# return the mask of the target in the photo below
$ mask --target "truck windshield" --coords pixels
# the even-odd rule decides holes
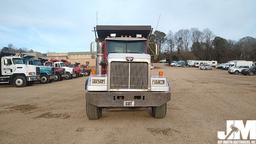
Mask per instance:
[[[145,41],[108,41],[107,45],[108,47],[108,53],[145,53]]]
[[[60,67],[65,67],[64,63],[60,63]]]
[[[47,62],[46,61],[45,66],[52,66],[52,63],[51,62]]]
[[[20,58],[14,58],[12,59],[14,64],[24,64],[24,61]]]
[[[33,65],[41,66],[42,64],[40,60],[34,60],[33,63]]]

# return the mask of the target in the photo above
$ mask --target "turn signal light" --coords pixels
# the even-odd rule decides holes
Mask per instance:
[[[96,74],[96,70],[95,69],[91,69],[91,74],[95,75]]]
[[[164,76],[164,73],[161,69],[159,72],[159,76],[162,77]]]

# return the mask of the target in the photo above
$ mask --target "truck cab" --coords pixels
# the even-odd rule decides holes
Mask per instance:
[[[0,56],[1,61],[0,79],[0,83],[3,83],[12,84],[17,87],[23,87],[34,81],[37,81],[37,77],[39,76],[39,67],[38,67],[31,65],[26,65],[21,57],[11,55],[7,56],[6,57],[4,53],[1,53],[1,58]]]
[[[171,99],[170,86],[166,77],[163,76],[163,71],[159,72],[159,75],[152,75],[150,70],[151,68],[151,57],[148,53],[148,38],[152,30],[150,26],[103,26],[96,26],[95,30],[96,34],[96,44],[92,44],[97,46],[96,73],[88,78],[85,83],[86,94],[85,98],[86,100],[86,113],[88,118],[92,120],[99,119],[102,115],[102,109],[105,108],[122,107],[120,108],[129,107],[150,107],[152,110],[152,116],[156,118],[164,118],[167,110],[167,102]]]
[[[54,81],[54,76],[53,69],[51,67],[47,66],[43,66],[42,62],[40,62],[42,61],[38,59],[28,58],[25,57],[23,60],[24,60],[25,64],[30,65],[34,65],[38,67],[39,67],[40,71],[40,75],[39,79],[42,84],[45,84],[51,82],[53,79]]]
[[[76,63],[74,64],[70,64],[69,67],[73,68],[74,74],[72,75],[75,79],[75,77],[80,77],[81,75],[81,69],[79,65],[80,65],[80,63]]]
[[[64,72],[65,72],[64,68],[58,67],[54,67],[53,62],[49,61],[46,61],[44,64],[44,66],[47,66],[53,68],[54,78],[55,81],[60,81],[61,80],[66,76]]]
[[[65,79],[70,79],[75,75],[74,70],[74,69],[65,65],[64,62],[57,61],[59,62],[55,62],[54,61],[53,66],[59,68],[63,68],[64,69]]]

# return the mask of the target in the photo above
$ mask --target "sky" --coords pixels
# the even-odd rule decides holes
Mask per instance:
[[[170,31],[175,32],[182,29],[198,28],[200,31],[208,27],[215,35],[234,40],[238,40],[243,37],[248,36],[256,37],[256,0],[89,0],[13,0],[0,0],[0,48],[4,47],[11,43],[18,48],[24,48],[31,49],[42,52],[66,52],[89,51],[90,47],[90,42],[94,41],[94,36],[93,27],[97,24],[102,24],[106,25],[110,24],[127,25],[150,25],[155,29],[168,33]],[[159,18],[159,26],[156,25]],[[96,14],[98,18],[96,19]]]

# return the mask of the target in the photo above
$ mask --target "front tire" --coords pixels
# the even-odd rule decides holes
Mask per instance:
[[[86,102],[86,113],[89,120],[95,120],[99,119],[102,115],[102,108],[96,106],[91,104],[88,102]]]
[[[235,74],[238,75],[239,75],[239,71],[235,71]]]
[[[154,118],[161,119],[165,117],[166,116],[167,108],[167,104],[166,103],[160,106],[152,107],[152,115]]]
[[[72,78],[72,75],[69,73],[67,73],[65,77],[66,80],[68,80]]]
[[[45,75],[44,75],[40,77],[40,82],[43,84],[45,84],[49,82],[49,78]]]
[[[54,77],[54,81],[58,81],[59,79],[59,75],[55,75]]]
[[[25,77],[23,76],[16,76],[13,80],[13,82],[14,86],[19,87],[23,87],[27,85],[27,81]]]

